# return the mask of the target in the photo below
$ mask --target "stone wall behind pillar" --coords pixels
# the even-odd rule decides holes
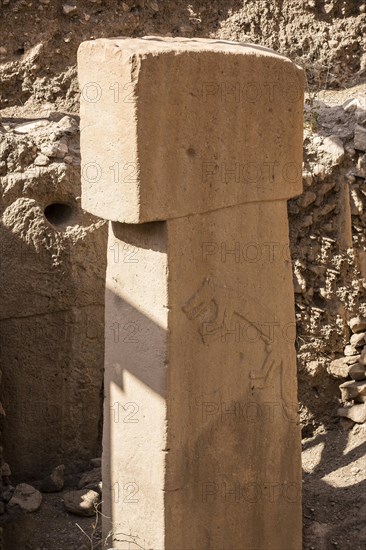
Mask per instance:
[[[353,316],[366,314],[366,240],[365,236],[366,218],[366,107],[365,85],[343,92],[319,92],[315,98],[308,97],[305,107],[303,194],[288,204],[291,250],[293,263],[297,325],[297,350],[299,381],[299,396],[305,435],[310,434],[320,423],[332,428],[338,421],[336,416],[340,395],[338,387],[340,380],[334,377],[329,368],[332,360],[342,356],[345,345],[349,342],[351,331],[347,323]]]

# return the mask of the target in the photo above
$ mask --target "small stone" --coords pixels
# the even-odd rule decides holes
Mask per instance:
[[[36,166],[46,166],[49,164],[50,160],[47,156],[43,154],[40,154],[35,158],[34,163]]]
[[[366,151],[366,128],[358,124],[355,125],[354,138],[354,146],[356,150],[359,150]]]
[[[366,366],[359,363],[355,363],[355,364],[350,366],[349,371],[349,375],[352,379],[357,381],[366,379]]]
[[[16,133],[25,134],[33,131],[37,129],[48,125],[48,121],[46,120],[38,120],[32,122],[20,124],[14,127],[14,132]]]
[[[366,381],[355,381],[351,380],[353,381],[348,381],[343,383],[339,387],[341,391],[342,400],[345,401],[351,400],[360,396],[366,396]]]
[[[360,395],[355,398],[354,397],[354,402],[357,403],[366,403],[366,395]]]
[[[23,510],[27,512],[33,512],[37,510],[40,506],[42,501],[42,496],[40,492],[36,489],[30,485],[23,483],[16,486],[14,493],[8,504],[9,507],[15,506],[19,506]]]
[[[0,56],[5,56],[7,53],[7,49],[4,47],[0,47]]]
[[[157,12],[159,11],[159,7],[156,1],[152,1],[151,3],[150,1],[150,6],[153,11]]]
[[[302,208],[305,208],[316,201],[317,195],[312,191],[307,191],[301,195],[298,199],[297,201],[298,205]]]
[[[100,458],[94,458],[90,460],[90,463],[93,468],[101,468],[102,464],[102,459]]]
[[[358,174],[362,177],[366,178],[366,153],[358,158],[357,165]]]
[[[354,112],[360,105],[358,98],[349,98],[344,102],[342,106],[345,111],[348,112]]]
[[[349,366],[345,358],[341,357],[343,358],[336,359],[331,362],[327,369],[328,372],[336,378],[347,378],[349,370]]]
[[[96,512],[95,506],[99,503],[99,495],[97,492],[90,489],[81,489],[79,490],[73,490],[67,491],[64,495],[64,503],[67,510],[72,513],[81,516],[92,517]]]
[[[354,425],[354,422],[351,420],[347,418],[343,417],[341,417],[339,422],[341,427],[343,430],[347,430],[351,429]]]
[[[102,478],[101,467],[97,467],[92,470],[85,473],[81,478],[78,485],[79,488],[82,488],[86,486],[92,485],[96,485],[100,482]]]
[[[56,155],[56,157],[60,158],[64,158],[67,155],[68,151],[68,145],[64,142],[60,141],[58,144]]]
[[[73,6],[65,4],[64,6],[63,4],[63,11],[65,15],[69,15],[75,13],[77,9],[77,6]]]
[[[340,164],[344,157],[344,148],[342,140],[338,136],[332,135],[325,138],[323,143],[320,149],[331,156],[333,166]]]
[[[349,325],[353,333],[357,333],[361,332],[366,331],[366,318],[362,317],[358,315],[349,321]]]
[[[350,345],[346,345],[344,349],[344,355],[346,356],[350,356],[359,354],[359,350],[355,347],[354,346],[349,344]]]
[[[345,362],[349,365],[351,365],[359,361],[361,357],[361,354],[360,354],[352,356],[344,357]]]
[[[2,498],[4,502],[8,502],[12,497],[16,488],[11,485],[7,485],[6,487],[3,487],[2,492]]]
[[[11,475],[11,471],[9,466],[8,463],[6,463],[4,462],[1,467],[1,477],[10,477]]]
[[[79,127],[78,123],[75,119],[71,117],[66,115],[57,122],[58,127],[64,132],[66,133],[70,133],[72,134],[77,132]]]
[[[332,12],[334,8],[334,5],[331,3],[326,4],[328,3],[324,4],[323,8],[325,12],[326,13],[328,14]]]
[[[65,465],[59,465],[52,471],[51,475],[47,477],[41,482],[40,486],[40,490],[47,493],[52,492],[57,492],[62,490],[64,486],[64,477]]]
[[[51,144],[43,144],[40,149],[41,153],[46,156],[51,158],[57,156],[57,148],[58,150],[57,144],[53,143]]]
[[[363,365],[366,365],[366,347],[364,347],[362,351],[360,356],[359,363]]]
[[[366,332],[362,332],[360,333],[356,333],[351,336],[350,340],[350,344],[355,347],[361,347],[365,345],[366,344],[365,339]]]
[[[337,414],[342,417],[347,418],[351,420],[356,423],[360,424],[366,422],[366,404],[360,404],[358,405],[354,405],[351,407],[346,407],[338,409]]]

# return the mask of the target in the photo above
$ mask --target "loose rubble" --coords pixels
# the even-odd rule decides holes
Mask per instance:
[[[16,486],[14,493],[12,497],[8,503],[8,507],[18,506],[26,512],[35,512],[40,507],[42,500],[42,496],[40,492],[32,486],[25,483],[23,483]]]
[[[83,516],[93,516],[96,512],[96,508],[98,504],[100,499],[99,494],[91,489],[83,488],[85,489],[73,490],[67,491],[64,495],[64,501],[66,510],[76,515]]]
[[[53,470],[51,474],[44,479],[40,484],[40,490],[43,492],[57,492],[62,490],[64,486],[64,479],[65,465],[59,465]]]
[[[357,90],[352,97],[339,99],[340,95],[324,92],[315,97],[308,96],[305,107],[304,153],[303,179],[304,191],[300,197],[288,203],[291,252],[293,263],[297,328],[297,352],[299,372],[299,394],[304,434],[310,434],[320,426],[331,426],[336,419],[336,379],[346,380],[353,376],[359,380],[363,374],[358,364],[362,363],[361,352],[365,345],[366,321],[366,303],[364,299],[366,287],[366,157],[362,139],[363,132],[366,128],[366,96]],[[350,371],[351,364],[358,365]]]
[[[350,344],[346,345],[344,351],[344,357],[333,360],[328,367],[328,372],[335,377],[344,379],[351,378],[351,380],[347,380],[340,384],[341,400],[344,406],[338,409],[337,414],[339,417],[346,418],[354,423],[366,423],[366,343],[365,339],[366,317],[358,316],[353,318],[349,321],[349,325],[352,332],[350,339]],[[355,360],[350,364],[350,355]],[[350,354],[350,347],[355,353]],[[347,429],[351,426],[347,424]]]

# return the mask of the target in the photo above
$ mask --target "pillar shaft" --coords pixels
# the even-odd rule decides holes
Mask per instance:
[[[110,225],[106,289],[105,420],[103,450],[103,495],[106,533],[112,532],[110,545],[121,550],[301,550],[301,473],[294,338],[295,328],[291,262],[289,251],[286,199],[301,191],[302,72],[288,60],[266,49],[218,41],[145,39],[102,40],[82,45],[79,54],[82,107],[83,202],[90,211],[112,221]],[[135,177],[129,181],[111,174],[109,168],[121,162],[123,168],[136,167]],[[116,83],[132,93],[121,102],[108,99],[108,92],[117,88]],[[93,106],[85,95],[91,82],[101,94]],[[100,131],[107,118],[111,125],[110,136]]]

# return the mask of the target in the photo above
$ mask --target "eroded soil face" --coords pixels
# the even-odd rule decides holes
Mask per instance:
[[[355,144],[355,126],[365,127],[366,89],[366,13],[362,1],[248,1],[242,1],[184,2],[83,0],[76,2],[2,0],[0,7],[1,28],[0,33],[0,162],[2,230],[8,250],[16,250],[4,280],[14,290],[8,295],[8,347],[3,348],[2,363],[7,365],[4,381],[14,394],[12,370],[23,376],[23,386],[19,386],[19,400],[24,404],[31,386],[39,387],[40,373],[57,353],[60,336],[68,343],[67,352],[57,358],[69,375],[62,385],[57,379],[57,364],[50,374],[58,381],[52,391],[68,390],[72,420],[82,430],[74,437],[70,431],[61,438],[72,458],[74,438],[79,452],[71,469],[81,471],[89,457],[82,438],[93,439],[90,452],[97,451],[103,363],[103,314],[105,258],[88,257],[93,250],[105,247],[106,227],[81,212],[78,128],[79,93],[76,69],[76,51],[81,41],[101,37],[154,35],[217,38],[258,43],[288,55],[306,69],[310,91],[305,109],[304,158],[304,194],[289,203],[290,242],[293,262],[296,306],[300,412],[303,428],[304,508],[304,550],[361,549],[366,545],[365,516],[365,424],[341,422],[336,410],[343,405],[339,385],[350,377],[335,376],[330,362],[343,356],[352,334],[347,321],[356,315],[366,315],[365,225],[366,189],[365,149]],[[62,493],[44,495],[41,507],[16,528],[25,535],[19,541],[20,548],[50,550],[91,548],[90,541],[75,523],[98,542],[101,536],[99,528],[92,528],[96,518],[79,518],[65,511]],[[44,437],[29,443],[25,428],[20,435],[27,443],[30,457],[22,480],[21,460],[15,444],[9,451],[17,481],[25,481],[37,462],[40,476],[47,474],[42,465],[48,456],[45,447],[36,458]],[[52,202],[55,191],[59,203],[70,203],[78,214],[69,228],[56,232],[44,215],[45,207]],[[37,327],[27,319],[21,332],[13,310],[19,295],[13,273],[28,296],[39,284],[39,312],[32,301],[21,300],[29,315],[40,314]],[[9,437],[21,420],[30,416],[28,408],[18,409],[17,417],[8,398],[9,421],[5,430]],[[89,411],[79,411],[77,404],[86,397],[81,390],[86,376],[93,389],[93,403]],[[60,435],[55,428],[52,442],[54,466],[65,450],[57,445]],[[18,135],[13,128],[31,122],[44,121],[37,127]],[[45,243],[45,252],[32,268],[28,259]],[[49,424],[53,414],[42,401],[41,418]],[[69,130],[57,127],[64,114],[71,117]],[[19,367],[37,351],[28,373]],[[345,109],[345,101],[357,97],[357,107]],[[39,339],[40,333],[48,341],[48,349]],[[84,288],[80,301],[75,303],[80,287]],[[51,318],[44,315],[52,304]],[[26,334],[28,339],[23,346],[20,339]],[[70,477],[68,488],[76,486]]]

